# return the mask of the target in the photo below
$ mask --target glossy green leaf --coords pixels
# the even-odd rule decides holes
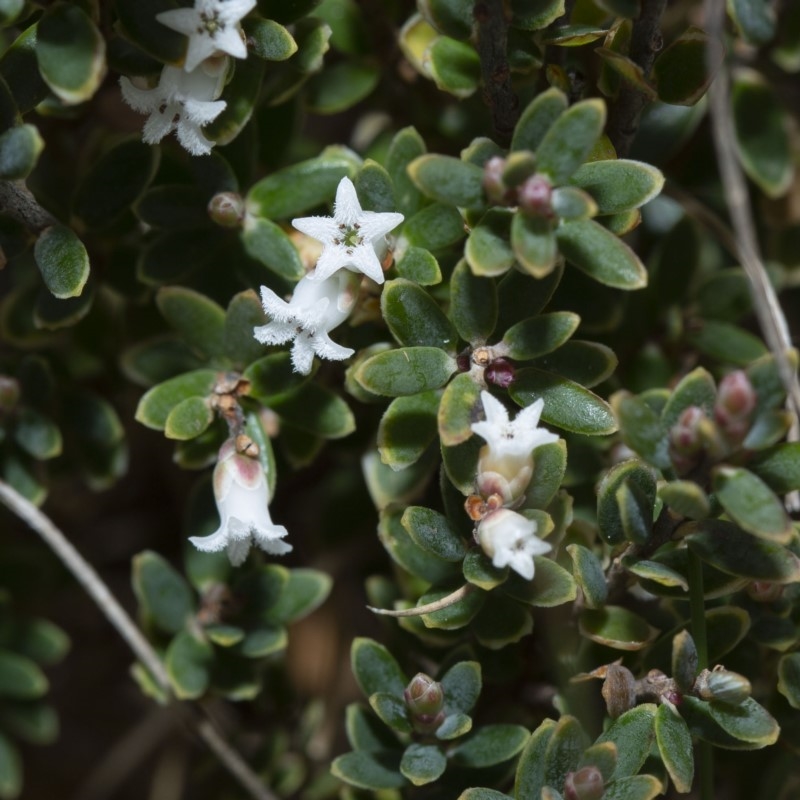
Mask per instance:
[[[442,279],[440,267],[435,257],[427,250],[420,247],[410,246],[404,252],[402,256],[396,263],[397,272],[402,277],[424,286],[439,284]]]
[[[61,299],[76,297],[81,294],[88,279],[90,270],[88,254],[82,242],[69,227],[59,224],[44,229],[37,239],[34,248],[34,257],[47,287],[54,296]]]
[[[293,37],[285,27],[271,19],[249,16],[242,22],[248,39],[248,52],[267,61],[283,61],[289,58],[297,51],[298,47]]]
[[[148,427],[155,429],[163,429],[170,413],[174,407],[184,400],[190,397],[206,397],[210,395],[217,380],[217,373],[212,370],[195,370],[172,378],[153,387],[140,399],[135,416],[136,420]]]
[[[284,584],[278,599],[264,616],[265,620],[289,624],[305,617],[322,604],[330,593],[332,586],[332,580],[330,576],[317,570],[306,568],[289,569],[288,581]]]
[[[452,206],[434,202],[419,211],[405,221],[402,230],[403,235],[410,245],[419,247],[434,251],[440,250],[458,242],[464,237],[465,233],[463,219],[457,210]]]
[[[378,212],[393,212],[396,208],[395,195],[391,177],[385,168],[372,159],[367,159],[361,167],[355,177],[354,184],[363,208]]]
[[[571,544],[566,548],[573,562],[573,574],[578,585],[582,590],[585,603],[588,608],[598,608],[605,604],[608,592],[608,588],[600,561],[596,555],[585,547],[578,544]]]
[[[552,87],[537,95],[521,114],[512,139],[511,147],[512,151],[526,150],[536,151],[547,132],[556,120],[566,109],[568,105],[567,97],[557,89]]]
[[[271,407],[281,418],[302,430],[327,439],[336,439],[346,437],[355,430],[355,418],[352,411],[344,399],[331,390],[316,382],[306,382],[290,394],[272,400]]]
[[[549,739],[544,755],[544,784],[553,787],[563,787],[568,774],[575,771],[580,757],[589,745],[589,740],[580,723],[574,716],[564,715],[558,721]]]
[[[766,354],[767,350],[765,346],[757,336],[741,328],[730,323],[712,320],[705,320],[687,332],[687,340],[691,345],[702,353],[719,361],[734,364],[738,366],[746,366],[752,361]]]
[[[618,495],[620,487],[627,484],[631,487],[635,487],[638,494],[652,510],[656,495],[656,481],[654,472],[642,462],[634,459],[617,464],[605,475],[597,490],[597,515],[600,534],[610,544],[617,544],[627,538],[625,511]]]
[[[494,281],[474,274],[466,261],[462,260],[456,266],[450,278],[450,306],[449,315],[460,337],[470,343],[485,342],[493,332],[497,321],[498,309],[497,293]]]
[[[436,737],[443,741],[447,741],[461,737],[467,733],[472,729],[472,719],[468,715],[458,712],[453,714],[448,715],[435,732]]]
[[[659,99],[665,103],[676,105],[694,105],[705,93],[716,71],[722,63],[724,50],[720,43],[710,38],[705,32],[691,25],[686,31],[659,54],[653,65],[652,78],[657,90]]]
[[[413,506],[406,509],[402,516],[401,523],[414,541],[421,547],[437,557],[446,561],[460,562],[466,553],[465,544],[459,535],[451,529],[445,516],[433,510],[418,506]]]
[[[504,209],[492,208],[485,214],[477,225],[472,228],[466,243],[464,254],[467,262],[476,276],[491,277],[506,273],[515,262],[516,257],[509,243],[510,227],[516,216]]]
[[[398,751],[377,751],[371,752],[358,751],[345,754],[334,759],[330,768],[333,775],[354,786],[369,790],[398,789],[407,785],[407,779],[398,771],[402,754]]]
[[[405,701],[385,692],[376,692],[369,697],[370,705],[380,719],[389,727],[398,733],[410,733],[412,728]]]
[[[416,462],[435,439],[437,431],[437,411],[439,407],[440,395],[436,390],[394,399],[390,404],[381,420],[378,430],[378,445],[382,462],[397,470],[402,469]]]
[[[663,586],[680,587],[686,592],[689,587],[687,579],[680,573],[670,567],[655,561],[645,559],[641,560],[625,557],[621,560],[623,565],[630,573]]]
[[[716,397],[716,387],[712,377],[704,368],[697,368],[684,376],[674,389],[662,412],[661,418],[664,429],[669,430],[677,421],[683,411],[690,406],[696,406],[704,410],[707,414],[711,415]]]
[[[508,578],[509,572],[509,567],[500,568],[494,567],[490,559],[481,550],[471,550],[466,555],[463,562],[463,573],[466,580],[470,583],[486,591],[494,589]]]
[[[620,239],[593,220],[579,220],[565,223],[558,227],[555,232],[559,250],[568,261],[599,282],[615,288],[631,290],[643,288],[647,282],[647,276],[644,268],[636,254]]]
[[[570,312],[554,312],[549,314],[543,314],[523,321],[508,329],[503,338],[503,342],[509,347],[509,357],[518,360],[527,360],[546,354],[559,347],[570,338],[579,325],[580,319],[577,315]]]
[[[691,481],[682,481],[678,480],[663,484],[658,489],[658,497],[667,505],[676,512],[691,519],[704,519],[710,515],[710,501],[708,496],[699,485]]]
[[[0,135],[0,180],[18,180],[27,177],[36,165],[39,156],[44,146],[44,142],[35,126],[28,124],[13,126]]]
[[[41,460],[46,460],[60,455],[62,451],[62,439],[61,432],[52,419],[30,408],[22,408],[19,412],[14,430],[14,436],[16,443],[32,457]]]
[[[274,401],[289,396],[308,379],[293,370],[290,355],[285,352],[278,352],[266,356],[250,364],[242,375],[250,384],[248,394],[265,405],[271,406]]]
[[[195,699],[202,696],[208,688],[211,680],[211,669],[214,658],[214,651],[210,643],[187,630],[181,630],[166,650],[165,665],[176,696],[181,699]]]
[[[795,709],[800,709],[800,653],[796,652],[782,656],[778,664],[778,691],[785,696],[790,705]]]
[[[421,786],[436,780],[442,775],[447,765],[447,758],[437,745],[429,745],[414,743],[407,747],[403,754],[400,765],[400,771],[414,786]]]
[[[533,629],[533,621],[530,610],[517,601],[497,593],[490,593],[479,613],[471,625],[471,629],[480,645],[491,650],[497,650],[518,642],[524,637],[529,635]]]
[[[471,622],[479,612],[486,598],[486,593],[479,589],[474,588],[470,585],[473,590],[466,593],[464,597],[448,607],[421,615],[425,627],[444,630],[456,630],[462,628]],[[419,598],[418,605],[425,605],[442,599],[453,592],[453,588],[437,589],[428,592]]]
[[[440,679],[444,694],[444,707],[447,713],[459,712],[466,713],[470,712],[474,706],[480,694],[482,683],[480,663],[475,661],[463,661],[452,666]]]
[[[515,779],[514,793],[516,797],[540,797],[541,791],[545,784],[545,761],[544,756],[557,724],[554,720],[546,718],[529,737],[518,762]]]
[[[214,418],[214,413],[207,399],[195,396],[187,398],[174,406],[167,417],[164,428],[164,433],[167,438],[182,441],[193,439],[203,433],[210,425]]]
[[[542,556],[534,556],[534,577],[532,581],[527,581],[516,575],[512,575],[508,581],[503,585],[503,591],[513,598],[536,607],[549,608],[569,602],[575,599],[577,595],[577,585],[571,574],[553,560]]]
[[[480,79],[480,61],[478,55],[472,46],[446,36],[438,36],[431,44],[426,53],[427,61],[426,66],[437,87],[460,98],[467,98],[477,89]]]
[[[554,189],[552,193],[552,208],[555,215],[559,218],[566,221],[586,219],[596,216],[598,210],[597,205],[590,194],[574,186],[567,186]]]
[[[565,13],[565,0],[511,0],[510,4],[513,25],[528,31],[535,31],[546,27]]]
[[[598,739],[596,743],[613,742],[617,748],[617,762],[613,777],[615,781],[629,777],[639,772],[648,755],[655,736],[654,724],[657,708],[654,704],[647,703],[636,706],[618,717]]]
[[[347,737],[350,744],[357,751],[373,752],[389,749],[396,745],[396,738],[383,724],[376,719],[374,714],[358,703],[353,703],[347,706],[345,718],[345,725]]]
[[[518,371],[516,379],[510,388],[510,395],[515,402],[524,407],[530,404],[540,397],[545,401],[541,418],[544,422],[572,432],[590,435],[602,435],[616,431],[616,425],[610,407],[596,395],[578,384],[535,368],[527,368]]]
[[[241,234],[242,244],[249,255],[277,274],[289,280],[296,280],[302,277],[305,273],[298,251],[285,231],[271,220],[258,216],[247,215]]]
[[[750,44],[761,45],[768,43],[776,34],[776,24],[775,9],[767,3],[756,0],[727,0],[726,6],[729,13],[739,31]]]
[[[456,376],[448,385],[442,395],[438,410],[438,430],[443,446],[450,447],[466,442],[472,435],[471,424],[475,421],[474,416],[479,400],[480,388],[467,372]]]
[[[226,308],[223,333],[224,355],[236,364],[244,366],[256,361],[263,355],[263,347],[255,338],[253,334],[253,327],[266,324],[266,316],[256,294],[252,289],[235,294]]]
[[[0,652],[0,697],[18,700],[32,700],[42,697],[48,690],[49,684],[43,672],[33,661],[12,651],[2,648]]]
[[[712,486],[716,497],[730,517],[743,528],[761,538],[785,544],[789,541],[792,534],[791,522],[781,502],[773,492],[757,475],[742,467],[719,466],[713,471]]]
[[[330,156],[320,157],[297,163],[279,170],[260,180],[249,191],[246,199],[249,212],[255,216],[272,220],[287,219],[331,200],[341,179],[352,174],[353,166],[351,162],[340,157]]]
[[[603,795],[604,800],[652,800],[664,792],[664,787],[658,779],[651,775],[636,775],[614,781],[607,788]]]
[[[449,36],[460,39],[467,39],[471,33],[473,22],[472,6],[470,0],[425,0],[419,6],[420,10],[428,22],[441,32]]]
[[[800,443],[794,442],[787,442],[772,447],[757,454],[748,464],[748,469],[759,478],[774,492],[781,494],[800,489]]]
[[[603,28],[589,25],[581,25],[569,24],[571,25],[560,26],[543,40],[546,44],[550,44],[565,47],[575,47],[594,42],[607,35],[607,30]]]
[[[681,715],[685,718],[692,733],[718,747],[735,750],[746,750],[759,749],[774,743],[778,737],[780,730],[774,718],[752,698],[748,698],[739,705],[731,705],[717,701],[707,702],[691,696],[685,696],[681,708]]]
[[[686,524],[684,529],[688,534],[686,540],[692,550],[705,561],[724,572],[748,579],[788,583],[800,580],[800,558],[779,543],[746,533],[733,523],[720,520],[705,520]]]
[[[660,170],[642,162],[623,159],[594,161],[581,165],[570,179],[570,183],[587,191],[596,200],[599,214],[613,214],[639,207],[658,195],[664,183],[664,177]]]
[[[160,288],[156,296],[156,303],[160,312],[171,326],[192,346],[207,356],[213,357],[223,354],[224,348],[225,311],[209,298],[191,289],[176,286]]]
[[[194,610],[194,602],[190,588],[182,576],[164,559],[153,551],[145,551],[133,558],[132,582],[135,592],[143,613],[158,628],[164,632],[174,634],[182,630],[187,620]]]
[[[24,29],[0,57],[0,73],[19,112],[23,113],[31,110],[48,96],[48,88],[39,71],[36,56],[37,25],[32,25]]]
[[[393,183],[397,205],[397,210],[409,217],[416,213],[420,208],[422,200],[422,195],[408,175],[407,168],[412,161],[426,152],[425,142],[414,127],[406,127],[396,133],[388,149],[385,165]]]
[[[94,95],[106,74],[105,51],[105,40],[90,17],[78,6],[66,3],[57,3],[48,9],[39,21],[37,29],[36,54],[40,73],[50,88],[62,102],[72,105],[84,102]]]
[[[506,724],[485,725],[474,731],[464,743],[457,746],[451,753],[452,763],[472,768],[485,768],[508,760],[516,755],[521,751],[528,739],[528,731],[523,726]]]
[[[377,394],[392,396],[411,395],[420,392],[441,387],[456,370],[455,359],[439,348],[431,347],[408,347],[382,352],[370,357],[360,367],[356,375],[357,381],[366,389]]]
[[[536,358],[532,365],[548,372],[552,372],[581,385],[588,389],[604,381],[614,373],[618,363],[617,357],[609,347],[594,341],[569,340],[551,352]]]
[[[542,278],[548,275],[555,267],[558,255],[557,240],[549,220],[538,217],[528,217],[520,212],[514,215],[511,225],[511,247],[514,255],[524,271],[536,278]]]
[[[694,762],[692,750],[692,740],[687,724],[680,715],[666,704],[661,704],[657,710],[655,716],[654,728],[656,741],[661,758],[667,769],[677,792],[686,793],[690,791],[694,775]]]
[[[510,796],[494,790],[485,788],[469,788],[459,795],[458,800],[514,800]]]
[[[384,646],[370,639],[358,636],[352,643],[351,652],[351,661],[353,673],[362,690],[368,697],[378,692],[387,692],[400,700],[403,696],[403,691],[407,683],[407,679],[394,658]]]
[[[788,191],[794,177],[794,168],[788,131],[789,120],[774,91],[766,81],[754,71],[739,72],[734,79],[731,97],[736,145],[740,161],[747,175],[770,197],[780,197]]]
[[[416,284],[403,278],[386,282],[381,297],[381,308],[382,314],[390,330],[399,344],[412,347],[417,346],[437,347],[453,353],[456,349],[457,335],[452,325],[438,305],[426,291]]]
[[[313,76],[307,87],[307,91],[309,110],[318,114],[335,114],[345,111],[366,98],[375,90],[381,77],[379,71],[370,65],[353,62],[340,62]]]
[[[615,495],[620,514],[620,519],[625,537],[629,541],[638,544],[644,544],[649,540],[653,525],[653,518],[655,495],[649,488],[643,489],[633,482],[625,481],[616,490]]]
[[[567,462],[567,450],[566,443],[560,438],[557,442],[553,442],[537,447],[535,451],[533,470],[530,483],[525,491],[525,499],[523,505],[526,508],[543,509],[548,507],[558,492],[566,472]]]
[[[0,796],[8,800],[12,800],[21,794],[23,782],[22,761],[17,750],[5,735],[0,734]]]
[[[587,609],[580,615],[579,628],[582,634],[594,642],[615,649],[627,651],[637,651],[645,647],[657,637],[658,631],[650,626],[645,620],[627,609],[617,606],[607,606],[601,609]]]
[[[453,157],[429,154],[416,158],[408,167],[409,176],[424,194],[436,201],[464,208],[479,209],[485,206],[486,202],[483,186],[484,173],[482,169],[472,164]]]

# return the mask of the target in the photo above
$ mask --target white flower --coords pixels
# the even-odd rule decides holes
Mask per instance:
[[[214,144],[201,133],[201,128],[214,120],[226,106],[226,102],[218,99],[224,82],[224,70],[211,74],[202,68],[189,72],[167,65],[163,69],[157,86],[151,89],[139,89],[126,77],[119,78],[123,99],[135,110],[150,115],[143,129],[143,141],[148,144],[156,144],[174,129],[181,145],[194,155],[204,155],[209,153]]]
[[[188,540],[203,552],[215,552],[225,549],[232,564],[236,567],[244,563],[252,543],[273,555],[282,555],[292,550],[292,546],[280,540],[288,534],[286,527],[273,524],[268,509],[268,487],[261,463],[256,459],[237,453],[234,440],[229,438],[221,447],[213,477],[214,493],[222,524],[215,533],[205,537],[192,537]]]
[[[362,210],[352,181],[346,177],[340,181],[337,189],[333,217],[311,217],[294,219],[292,223],[295,228],[323,243],[323,251],[311,276],[315,280],[325,280],[342,268],[356,272],[361,272],[379,284],[385,282],[381,262],[376,251],[376,246],[385,251],[386,247],[385,236],[404,220],[403,214],[393,212],[375,212]]]
[[[540,397],[536,402],[518,412],[512,422],[504,405],[487,391],[481,391],[481,397],[486,419],[471,425],[472,431],[482,437],[487,443],[480,451],[477,482],[479,492],[485,496],[496,493],[501,495],[505,503],[510,503],[520,497],[530,481],[533,465],[532,451],[539,446],[557,441],[559,436],[537,426],[543,409],[543,401]]]
[[[353,355],[354,350],[340,346],[331,340],[327,333],[344,321],[353,309],[357,294],[358,282],[353,275],[347,272],[342,272],[324,281],[314,280],[309,276],[304,276],[298,283],[288,303],[267,287],[261,287],[262,304],[266,313],[272,319],[267,325],[254,327],[254,337],[263,344],[279,345],[294,339],[291,356],[294,370],[302,374],[310,373],[314,355],[331,360],[343,360]]]
[[[195,0],[194,8],[182,8],[165,11],[156,15],[156,19],[166,26],[189,37],[188,47],[184,65],[185,70],[190,71],[207,58],[223,52],[237,58],[247,58],[247,52],[239,21],[255,7],[257,0]]]
[[[484,551],[492,560],[493,565],[498,568],[508,566],[524,578],[531,580],[534,575],[534,565],[533,556],[547,553],[552,549],[550,544],[543,541],[536,536],[537,525],[535,521],[531,520],[512,510],[501,508],[487,515],[479,524],[477,530],[478,541]]]

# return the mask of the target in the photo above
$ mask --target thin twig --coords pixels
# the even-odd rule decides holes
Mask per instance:
[[[505,146],[510,143],[514,128],[519,117],[519,101],[512,88],[511,81],[511,72],[507,55],[508,23],[504,0],[479,0],[474,4],[473,13],[477,28],[477,48],[480,59],[484,98],[491,110],[494,129],[500,144]]]
[[[424,605],[406,609],[396,610],[366,606],[369,610],[377,614],[395,617],[411,617],[420,616],[442,610],[451,606],[468,596],[475,588],[472,584],[466,583],[450,594],[438,600]]]
[[[649,101],[648,97],[631,83],[622,80],[617,98],[610,111],[607,133],[619,157],[626,156],[638,129],[642,112]],[[657,53],[661,50],[663,43],[660,27],[660,21],[667,4],[667,0],[643,0],[640,16],[633,22],[628,57],[640,67],[645,77],[649,76]]]
[[[787,402],[795,417],[789,436],[790,440],[797,441],[800,437],[797,418],[800,414],[800,383],[786,353],[792,346],[788,325],[761,258],[748,192],[747,184],[735,150],[735,133],[730,104],[730,80],[728,71],[724,64],[709,90],[713,138],[720,175],[740,262],[751,284],[755,312],[768,347],[775,356],[781,378],[787,393]],[[707,31],[712,42],[721,39],[725,16],[725,0],[705,0],[704,9]],[[788,500],[790,505],[800,506],[794,493]]]
[[[23,181],[0,181],[0,213],[14,220],[34,234],[40,234],[45,228],[55,225],[58,221],[40,205]]]
[[[163,691],[171,696],[172,692],[168,674],[160,658],[99,575],[47,516],[5,482],[0,481],[0,501],[13,513],[29,525],[55,553],[94,602]],[[195,714],[197,732],[219,761],[255,800],[277,800],[236,751],[218,733],[202,707],[195,703],[188,705]]]

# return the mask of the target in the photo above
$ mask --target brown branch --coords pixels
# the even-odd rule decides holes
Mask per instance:
[[[628,82],[623,80],[616,100],[611,109],[607,129],[607,133],[620,157],[626,156],[638,129],[642,112],[649,101],[645,94]],[[629,53],[629,58],[640,66],[645,77],[649,76],[657,53],[661,50],[663,43],[660,27],[660,22],[668,0],[643,0],[641,14],[633,23]]]
[[[40,205],[23,181],[0,181],[0,214],[12,219],[27,229],[32,233],[37,234],[58,222],[53,216]]]
[[[510,68],[507,57],[508,21],[504,0],[479,0],[473,6],[473,13],[477,26],[477,49],[480,58],[484,100],[491,109],[494,130],[499,143],[505,147],[509,144],[519,116],[519,100],[512,90]]]

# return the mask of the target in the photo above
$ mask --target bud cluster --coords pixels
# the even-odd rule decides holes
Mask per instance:
[[[527,216],[548,219],[555,217],[552,205],[552,185],[548,177],[536,171],[536,160],[532,153],[523,151],[510,154],[507,158],[496,156],[488,160],[484,166],[483,186],[489,200],[495,204],[516,207]]]
[[[424,673],[417,673],[404,690],[404,698],[406,706],[414,731],[420,734],[427,735],[434,733],[445,719],[444,706],[444,694],[442,685],[434,680]]]

